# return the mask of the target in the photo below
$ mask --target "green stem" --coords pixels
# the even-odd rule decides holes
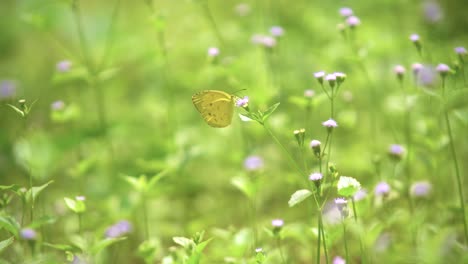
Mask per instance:
[[[449,138],[451,154],[456,175],[456,180],[458,189],[458,193],[461,206],[462,215],[463,219],[464,233],[465,244],[468,244],[468,226],[466,217],[466,213],[464,196],[461,177],[458,162],[457,156],[455,148],[453,135],[451,126],[449,116],[447,109],[445,109],[444,112],[445,121]],[[445,76],[442,79],[442,92],[445,96]]]
[[[365,263],[366,261],[365,262],[364,248],[362,240],[361,234],[359,234],[360,251],[361,257],[361,263]],[[353,213],[355,223],[357,223],[357,212],[354,197],[351,197]]]
[[[78,218],[78,232],[81,236],[82,232],[82,214],[80,213],[77,214]]]
[[[145,240],[148,240],[149,238],[149,226],[148,222],[147,203],[147,198],[145,194],[143,194],[142,199],[143,215]]]
[[[346,259],[346,263],[350,263],[349,260],[349,254],[347,241],[346,230],[346,225],[344,219],[343,220],[343,236],[345,251]]]
[[[252,226],[254,241],[254,249],[258,247],[258,239],[257,220],[257,213],[256,198],[256,194],[254,194],[251,200],[252,214]],[[255,183],[256,185],[256,182]]]
[[[203,0],[201,4],[205,15],[209,21],[213,29],[218,40],[223,48],[225,47],[224,40],[218,28],[218,27],[207,2]]]
[[[322,238],[324,250],[324,252],[326,263],[327,264],[329,263],[328,252],[326,241],[326,238],[323,224],[323,220],[322,213],[320,214],[321,222],[321,226]]]
[[[281,259],[283,264],[286,264],[287,262],[285,260],[284,254],[282,249],[281,240],[279,236],[277,239],[277,245],[280,255]]]
[[[321,246],[321,214],[321,210],[319,210],[318,213],[318,235],[317,246],[317,250],[316,263],[319,264],[320,264]]]

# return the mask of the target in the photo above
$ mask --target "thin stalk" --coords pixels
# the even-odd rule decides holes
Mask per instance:
[[[142,199],[143,215],[145,240],[148,240],[149,238],[149,229],[147,207],[147,198],[145,194],[143,194]]]
[[[361,257],[361,263],[365,263],[364,246],[363,246],[361,234],[359,234],[360,251]],[[354,220],[357,225],[357,212],[354,197],[351,197],[353,213]]]
[[[284,264],[288,263],[286,262],[282,248],[281,240],[279,236],[277,239],[277,245],[280,255],[281,259],[283,264]]]
[[[349,254],[347,241],[346,226],[344,219],[343,220],[343,237],[345,250],[346,262],[346,263],[350,263],[349,260]]]
[[[258,239],[257,220],[257,213],[256,198],[256,194],[254,194],[251,200],[252,214],[252,225],[254,241],[254,248],[257,248],[258,246]]]
[[[78,220],[78,232],[81,236],[82,232],[82,214],[80,213],[77,214]]]
[[[464,234],[465,244],[468,244],[468,226],[466,217],[466,213],[464,196],[461,177],[458,162],[458,160],[455,148],[453,135],[451,126],[449,116],[447,109],[444,109],[444,113],[445,121],[449,138],[450,146],[455,173],[459,198],[461,206],[461,211],[463,218]],[[445,97],[445,79],[443,76],[442,81],[442,92]]]
[[[225,43],[223,38],[220,32],[215,20],[213,16],[210,8],[207,2],[203,0],[201,4],[205,15],[209,21],[211,26],[213,29],[218,40],[223,48],[225,47]]]
[[[320,214],[321,222],[321,226],[322,238],[324,250],[324,252],[326,263],[327,264],[329,263],[328,252],[327,246],[326,243],[326,239],[323,223],[322,213]]]
[[[318,235],[317,246],[317,250],[316,263],[319,264],[320,264],[321,246],[321,233],[322,235],[321,228],[321,218],[320,213],[321,215],[321,210],[319,210],[318,213]]]

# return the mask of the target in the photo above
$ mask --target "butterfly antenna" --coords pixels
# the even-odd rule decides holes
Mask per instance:
[[[242,89],[238,90],[234,92],[232,93],[237,96],[237,94],[238,92],[248,90],[246,89]]]

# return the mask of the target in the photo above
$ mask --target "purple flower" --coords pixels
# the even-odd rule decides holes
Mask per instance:
[[[320,141],[316,140],[312,140],[310,143],[310,147],[313,148],[315,148],[320,147],[321,143]]]
[[[318,172],[315,172],[311,174],[310,173],[309,180],[314,181],[320,181],[323,177],[323,175],[322,174]]]
[[[210,47],[207,52],[208,56],[211,57],[216,57],[218,56],[220,52],[218,48],[216,47]]]
[[[329,128],[329,129],[337,127],[338,125],[336,121],[332,119],[330,119],[322,123],[323,126]]]
[[[58,101],[54,101],[51,105],[51,109],[56,111],[63,110],[65,106],[65,103],[63,101],[59,100]]]
[[[418,84],[428,87],[433,85],[436,79],[436,74],[434,68],[430,66],[424,66],[420,71],[418,74]]]
[[[56,68],[58,72],[64,73],[69,71],[70,70],[72,66],[72,62],[68,60],[64,60],[62,61],[61,61],[56,64]]]
[[[430,182],[428,181],[417,181],[419,182],[414,182],[411,187],[410,190],[411,195],[415,197],[428,197],[432,190],[432,186]]]
[[[111,226],[106,230],[105,235],[108,238],[114,238],[119,237],[131,232],[132,230],[132,225],[129,221],[125,220],[122,220]]]
[[[338,207],[342,206],[347,205],[347,200],[344,198],[335,198],[334,203],[335,201],[335,203]]]
[[[256,171],[262,169],[264,165],[264,162],[262,158],[258,156],[250,156],[245,159],[244,164],[245,169],[249,171]]]
[[[383,196],[388,195],[391,189],[390,185],[388,183],[384,182],[379,182],[376,186],[374,191],[376,196]]]
[[[403,146],[396,144],[391,144],[389,148],[389,154],[392,156],[400,157],[404,154],[405,150],[403,147]]]
[[[426,20],[431,23],[435,23],[441,20],[443,16],[443,14],[439,4],[437,2],[433,1],[426,1],[423,5],[423,9],[424,15]]]
[[[269,48],[271,48],[275,46],[276,44],[276,39],[270,36],[265,36],[264,38],[263,36],[262,42],[263,46]]]
[[[390,233],[385,232],[385,233],[380,234],[376,240],[374,245],[375,251],[379,252],[383,252],[387,250],[390,245],[392,241],[392,237]]]
[[[345,259],[340,256],[335,256],[333,260],[332,264],[346,264],[346,263]]]
[[[334,72],[333,75],[334,75],[336,80],[340,83],[344,81],[346,79],[347,75],[345,73],[339,72]]]
[[[414,75],[416,75],[425,67],[420,63],[413,63],[412,66],[412,70]]]
[[[280,37],[284,35],[284,29],[280,26],[272,26],[270,29],[270,34],[274,37]]]
[[[420,40],[420,36],[417,34],[411,34],[409,38],[413,43],[419,42]]]
[[[37,234],[36,234],[35,230],[34,230],[30,228],[25,228],[20,231],[20,237],[24,239],[25,240],[35,240],[37,238]]]
[[[463,47],[457,47],[455,48],[454,49],[455,53],[462,56],[467,54],[467,50]]]
[[[340,8],[339,11],[340,15],[343,17],[349,17],[353,15],[353,10],[351,8],[347,7],[342,7],[344,8]]]
[[[237,99],[236,104],[237,107],[243,107],[243,108],[248,106],[249,101],[249,97],[247,96],[245,96],[242,98]]]
[[[360,25],[361,23],[360,19],[358,17],[354,16],[350,16],[346,19],[346,23],[347,23],[349,27],[353,28]]]
[[[312,98],[315,94],[314,90],[308,89],[309,90],[305,90],[304,93],[304,97],[308,98]]]
[[[354,201],[359,201],[365,199],[367,196],[367,191],[365,189],[361,189],[359,190],[355,193],[353,197]]]
[[[448,65],[441,63],[436,66],[436,71],[440,73],[440,75],[444,76],[450,71],[450,67]]]
[[[0,100],[3,99],[10,99],[16,96],[16,86],[14,82],[10,80],[3,80],[1,81],[0,82]]]
[[[403,76],[406,70],[405,69],[402,65],[396,65],[394,68],[394,73],[398,76]]]
[[[276,228],[280,228],[283,227],[284,223],[285,222],[281,219],[275,219],[273,220],[272,221],[272,226]]]

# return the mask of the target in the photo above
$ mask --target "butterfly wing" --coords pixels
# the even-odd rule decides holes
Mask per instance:
[[[234,104],[234,100],[233,96],[229,94],[222,91],[212,90],[206,90],[192,96],[192,101],[197,110],[198,110],[207,124],[213,127],[221,128],[228,126],[231,122],[233,114]]]

